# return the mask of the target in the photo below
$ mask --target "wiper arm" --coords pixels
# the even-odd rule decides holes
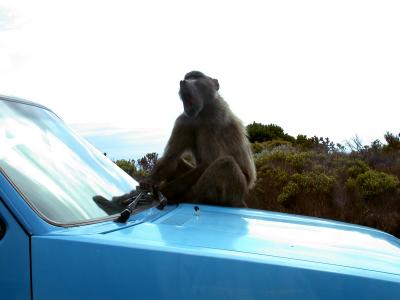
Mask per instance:
[[[162,211],[167,204],[167,198],[157,189],[159,188],[153,187],[153,195],[155,194],[158,201],[159,201],[159,205],[156,207]]]
[[[146,197],[147,199],[148,195],[147,192],[140,192],[138,195],[128,199],[127,200],[133,199],[132,200],[125,209],[121,212],[119,217],[116,220],[116,222],[125,223],[129,218],[133,211],[134,210],[141,199]]]
[[[167,204],[167,199],[156,187],[146,188],[139,186],[136,189],[126,194],[119,196],[112,197],[112,199],[108,200],[104,197],[100,195],[96,195],[92,198],[96,204],[108,214],[111,215],[120,212],[120,216],[115,221],[125,223],[138,205],[141,204],[148,204],[157,201],[159,202],[158,209],[162,210]],[[125,208],[121,213],[121,208],[125,207]]]
[[[130,202],[126,208],[121,212],[119,217],[116,220],[116,222],[125,223],[129,218],[138,204],[138,203],[142,201],[147,203],[152,201],[157,200],[159,201],[159,205],[156,207],[161,210],[167,205],[167,199],[157,188],[153,187],[151,192],[149,191],[143,190],[139,192],[140,193],[129,198],[124,201],[125,203]]]

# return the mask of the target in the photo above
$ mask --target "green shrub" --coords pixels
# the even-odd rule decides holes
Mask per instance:
[[[292,144],[290,142],[282,140],[278,139],[280,140],[276,140],[261,142],[256,142],[252,144],[251,143],[253,153],[255,154],[260,153],[265,150],[271,150],[269,151],[276,150],[277,147],[282,148],[290,148]]]
[[[267,147],[267,146],[266,142],[255,142],[251,144],[252,152],[255,154],[259,153],[266,149]]]
[[[390,194],[396,192],[399,187],[399,179],[395,176],[386,173],[373,170],[368,170],[368,171],[357,176],[355,180],[355,185],[359,191],[360,195],[363,199],[371,199]]]
[[[389,132],[387,132],[384,136],[385,139],[387,143],[386,148],[392,150],[400,150],[400,133],[397,135],[395,135]]]
[[[289,145],[282,145],[286,148],[276,148],[271,150],[265,149],[260,153],[255,156],[256,166],[260,167],[266,165],[279,166],[292,171],[293,172],[301,172],[306,170],[310,170],[316,164],[313,164],[313,160],[316,156],[311,151],[305,152],[296,152],[295,148],[294,148]]]
[[[270,166],[271,164],[276,162],[279,163],[283,163],[285,160],[286,154],[284,151],[280,150],[271,150],[265,149],[259,153],[255,155],[255,161],[256,167]]]
[[[136,164],[135,160],[131,159],[128,160],[124,159],[120,159],[115,161],[114,162],[114,163],[128,174],[132,176],[136,171]]]
[[[364,173],[370,169],[367,163],[359,159],[356,159],[353,164],[347,168],[347,172],[348,176],[352,178],[356,178],[359,175]]]
[[[255,142],[261,142],[275,140],[286,140],[284,141],[294,142],[295,140],[291,135],[285,134],[283,129],[279,126],[274,124],[270,124],[266,125],[259,123],[254,122],[246,126],[247,131],[250,142],[254,143]]]
[[[282,192],[278,197],[277,201],[281,203],[294,198],[301,195],[310,197],[310,200],[315,197],[322,197],[328,195],[331,191],[336,182],[336,178],[323,173],[312,171],[314,172],[297,173],[293,174],[290,178],[290,180],[287,185],[283,187]]]
[[[140,180],[150,175],[158,159],[158,154],[153,152],[154,153],[149,153],[144,156],[136,161],[133,159],[125,160],[127,159],[122,159],[114,161],[118,166],[128,174],[137,180]]]
[[[305,135],[298,135],[294,142],[295,145],[304,150],[313,150],[321,152],[343,152],[345,148],[341,144],[337,144],[333,143],[327,136],[326,138],[314,136],[309,138]]]
[[[287,202],[288,200],[292,199],[300,193],[300,188],[298,184],[296,182],[290,181],[287,185],[283,187],[282,191],[279,195],[277,199],[278,202],[281,203]]]
[[[287,164],[288,162],[288,166],[297,172],[300,172],[308,168],[311,168],[312,162],[311,160],[312,154],[311,152],[295,152],[287,154],[286,159]]]
[[[270,185],[280,188],[288,183],[290,176],[285,170],[279,167],[277,168],[271,168],[266,166],[258,169],[258,177],[267,178],[268,178]]]
[[[357,183],[355,178],[351,178],[351,177],[347,179],[345,183],[345,187],[350,191],[354,191],[356,189]]]

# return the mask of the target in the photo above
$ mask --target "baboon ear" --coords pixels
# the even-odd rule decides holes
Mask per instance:
[[[217,92],[219,89],[219,83],[217,79],[213,79]]]

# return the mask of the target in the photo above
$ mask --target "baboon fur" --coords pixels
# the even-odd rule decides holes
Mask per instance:
[[[246,207],[246,195],[255,182],[256,174],[252,153],[246,133],[245,128],[239,119],[233,114],[228,105],[219,93],[219,81],[197,71],[193,71],[186,74],[180,85],[179,94],[184,106],[184,111],[176,120],[170,137],[163,154],[157,163],[147,183],[159,186],[160,190],[172,202],[187,202],[239,207]],[[183,158],[187,155],[193,156],[194,164],[190,164]]]

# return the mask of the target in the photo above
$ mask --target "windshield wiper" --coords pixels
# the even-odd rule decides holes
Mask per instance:
[[[167,202],[167,198],[155,187],[150,188],[150,189],[137,186],[137,188],[126,194],[120,196],[116,196],[109,200],[99,194],[93,197],[94,202],[103,210],[110,215],[117,213],[119,213],[119,217],[115,221],[124,223],[128,220],[130,216],[139,204],[147,204],[152,203],[156,201],[159,202],[158,209],[162,210],[166,206]],[[122,212],[121,213],[121,208],[124,208]]]
[[[132,213],[139,203],[142,202],[148,203],[157,200],[160,204],[156,207],[161,210],[165,207],[167,203],[167,199],[157,188],[153,187],[152,191],[144,190],[139,187],[138,186],[138,190],[140,190],[139,194],[133,196],[129,198],[124,201],[125,203],[130,202],[126,208],[120,213],[120,216],[116,220],[116,222],[125,223],[129,218]]]
[[[132,199],[132,200],[125,209],[121,212],[119,217],[116,220],[116,222],[125,223],[129,218],[133,211],[136,207],[140,200],[143,199],[147,198],[148,196],[147,192],[143,192],[143,191],[137,195],[131,198],[127,199],[128,200]],[[151,200],[153,200],[152,197]]]

